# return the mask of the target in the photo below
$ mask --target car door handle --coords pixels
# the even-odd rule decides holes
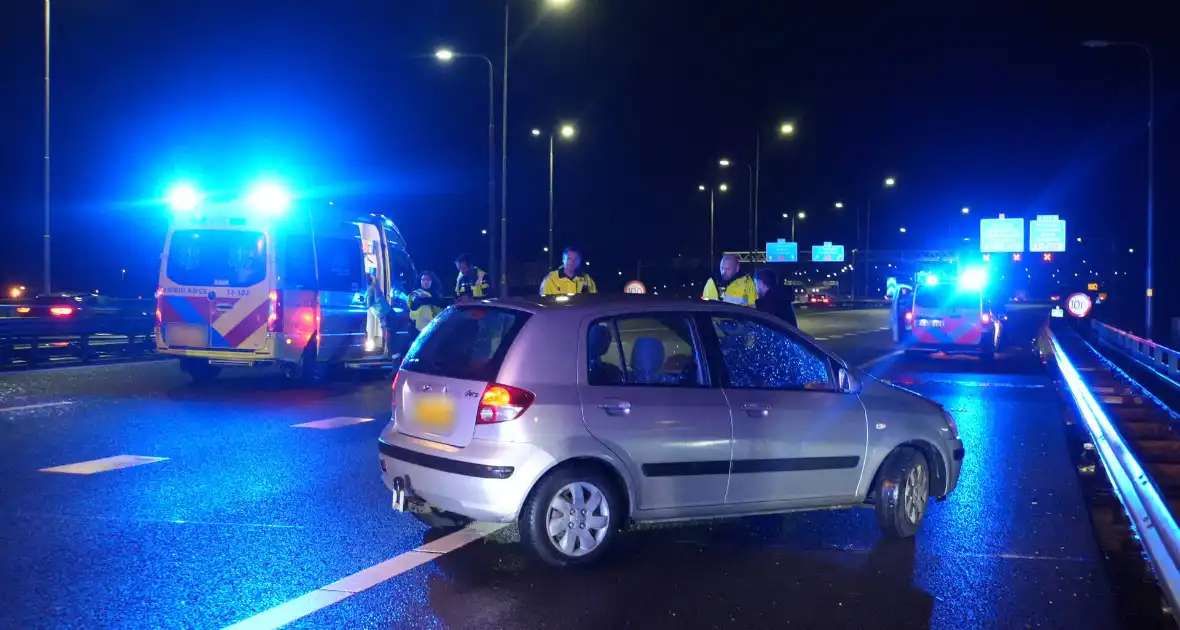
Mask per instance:
[[[766,417],[771,409],[771,405],[760,403],[746,403],[742,405],[742,409],[751,417]]]
[[[618,402],[603,403],[598,405],[599,408],[603,410],[609,415],[621,416],[622,415],[628,415],[631,410],[631,403],[624,401],[616,401]]]

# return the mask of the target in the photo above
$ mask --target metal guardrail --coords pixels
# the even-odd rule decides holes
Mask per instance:
[[[1171,511],[1166,497],[1133,450],[1075,365],[1073,360],[1084,360],[1080,354],[1072,360],[1063,347],[1062,339],[1050,330],[1047,335],[1057,367],[1088,433],[1094,449],[1111,484],[1135,530],[1174,618],[1180,623],[1180,529]],[[1090,376],[1103,368],[1094,365],[1103,362],[1096,351],[1091,353],[1091,365],[1084,368]],[[1102,401],[1120,405],[1126,397],[1102,395]],[[1074,336],[1077,345],[1088,352],[1094,349]],[[1133,380],[1125,380],[1145,393],[1144,388]],[[1146,439],[1139,438],[1138,448],[1145,448]],[[1117,369],[1107,364],[1106,368],[1112,372]]]
[[[1166,382],[1180,390],[1180,359],[1180,352],[1174,350],[1093,319],[1091,326],[1098,339],[1102,343],[1120,350],[1152,370]]]
[[[49,312],[50,306],[6,304],[0,305],[0,368],[19,366],[33,367],[66,362],[87,362],[100,359],[142,355],[154,351],[154,313],[147,307],[151,303],[135,300],[106,300],[100,306],[82,307],[66,316],[55,316]]]

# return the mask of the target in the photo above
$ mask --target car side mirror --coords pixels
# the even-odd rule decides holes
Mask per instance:
[[[855,394],[860,394],[862,387],[862,383],[850,371],[843,367],[838,368],[838,380],[839,390],[844,393]]]

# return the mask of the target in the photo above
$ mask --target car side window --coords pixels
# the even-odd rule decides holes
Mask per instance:
[[[712,316],[711,321],[718,340],[727,379],[727,387],[738,389],[827,390],[833,390],[826,358],[817,354],[796,338],[767,324],[751,318],[724,316]]]
[[[659,314],[601,319],[592,323],[587,334],[588,381],[591,386],[625,385],[630,386],[696,387],[702,385],[702,377],[697,358],[698,354],[689,318],[685,316]]]

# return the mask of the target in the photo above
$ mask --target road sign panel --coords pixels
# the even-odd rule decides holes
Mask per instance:
[[[845,249],[843,245],[834,245],[830,242],[824,242],[823,245],[814,245],[812,248],[812,262],[845,262]]]
[[[1012,253],[1024,251],[1024,219],[1009,219],[980,219],[980,252],[999,252]]]
[[[1029,223],[1029,251],[1036,252],[1063,252],[1066,248],[1066,222],[1055,215],[1042,215]]]
[[[795,242],[789,242],[784,239],[779,239],[774,242],[767,242],[766,247],[766,262],[798,262],[798,244]]]
[[[1082,318],[1088,315],[1092,307],[1092,300],[1087,294],[1078,292],[1070,295],[1067,300],[1067,309],[1071,315],[1077,318]]]
[[[644,284],[638,280],[634,280],[627,283],[624,287],[624,292],[628,294],[646,294],[646,288]]]

